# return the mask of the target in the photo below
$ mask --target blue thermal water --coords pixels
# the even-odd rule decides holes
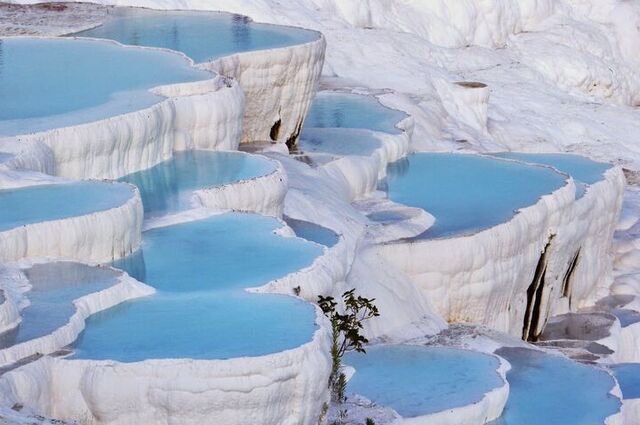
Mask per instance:
[[[495,352],[511,363],[512,368],[507,374],[507,380],[510,385],[510,394],[502,417],[490,424],[495,425],[602,425],[607,417],[617,412],[621,404],[619,399],[608,393],[614,388],[614,380],[609,374],[602,370],[561,357],[523,348],[504,348]]]
[[[354,155],[367,156],[371,155],[374,151],[382,146],[381,141],[367,132],[347,132],[341,129],[330,129],[306,128],[302,133],[298,142],[298,147],[300,151],[307,154],[314,153],[324,153],[342,156]]]
[[[119,10],[101,26],[74,34],[76,36],[112,39],[127,45],[133,45],[166,48],[182,52],[199,63],[223,56],[241,52],[283,47],[310,42],[318,38],[319,34],[312,31],[296,28],[254,23],[244,16],[218,13],[175,11],[154,11],[139,9]]]
[[[348,383],[347,392],[359,394],[378,404],[391,407],[404,417],[416,417],[467,405],[480,401],[487,392],[504,384],[497,372],[499,365],[497,358],[486,354],[465,350],[437,347],[391,345],[367,348],[367,354],[349,353],[344,358],[345,364],[355,367],[356,372]]]
[[[101,267],[92,267],[82,264],[70,262],[52,262],[54,263],[38,264],[24,272],[33,288],[25,294],[31,304],[21,311],[22,320],[18,327],[0,335],[0,348],[4,348],[50,334],[67,323],[69,319],[76,311],[73,301],[88,294],[100,291],[116,284],[121,274],[113,269]]]
[[[142,253],[132,261],[121,262],[121,266],[131,268],[133,275],[143,273],[145,282],[158,290],[155,295],[126,303],[90,317],[86,329],[75,345],[75,358],[110,359],[127,362],[156,358],[220,359],[245,356],[258,356],[293,348],[310,341],[316,328],[314,307],[310,304],[288,296],[247,293],[244,288],[258,286],[310,265],[322,252],[320,246],[295,238],[284,238],[272,233],[280,225],[275,219],[256,215],[229,213],[202,220],[153,229],[145,232]]]
[[[145,211],[146,217],[161,215],[189,208],[192,194],[194,190],[217,186],[266,175],[274,171],[275,167],[272,162],[260,156],[244,154],[239,152],[188,151],[175,153],[173,158],[149,169],[134,173],[121,178],[120,181],[131,183],[139,188]]]
[[[48,221],[84,215],[113,208],[125,204],[133,195],[133,188],[127,184],[93,181],[82,181],[71,183],[38,185],[22,188],[0,190],[0,205],[11,206],[10,208],[0,208],[0,231],[43,221]]]
[[[436,218],[435,224],[423,234],[420,238],[436,238],[470,233],[491,227],[510,220],[518,209],[535,204],[541,196],[552,192],[565,184],[565,177],[549,169],[476,155],[469,155],[442,153],[417,153],[405,159],[389,165],[386,182],[389,198],[396,202],[426,210]]]
[[[503,158],[513,159],[526,162],[550,166],[573,177],[577,187],[576,197],[581,198],[585,194],[587,186],[602,180],[605,172],[612,167],[609,164],[597,162],[582,156],[571,154],[542,154],[511,152],[504,152],[493,155]]]
[[[0,38],[0,131],[0,135],[13,135],[29,133],[89,122],[140,109],[158,102],[161,98],[148,92],[149,89],[160,85],[212,78],[209,73],[192,68],[188,61],[178,55],[164,52],[128,48],[101,41],[35,38]]]
[[[304,128],[318,127],[323,128],[360,128],[396,134],[401,131],[394,126],[406,117],[405,113],[388,108],[379,103],[375,97],[333,92],[321,92],[315,98],[305,120]]]
[[[615,308],[608,311],[612,314],[618,318],[620,322],[622,327],[626,327],[633,324],[640,322],[640,313],[634,310],[627,309],[621,308]]]
[[[624,399],[636,399],[640,398],[640,363],[622,363],[611,365],[610,367],[620,386],[622,393]]]
[[[337,234],[329,229],[311,222],[289,218],[285,218],[287,225],[291,227],[297,236],[305,239],[328,247],[332,247],[338,242],[339,238]]]

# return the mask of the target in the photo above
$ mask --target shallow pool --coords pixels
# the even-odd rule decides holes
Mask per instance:
[[[316,328],[314,306],[289,296],[246,293],[243,288],[258,286],[310,265],[322,252],[321,247],[300,239],[280,237],[272,232],[280,225],[276,219],[251,214],[229,213],[207,219],[154,229],[145,232],[142,253],[127,265],[138,272],[143,268],[145,282],[158,290],[157,294],[125,303],[90,317],[85,330],[75,345],[75,358],[96,359],[111,359],[126,362],[155,358],[224,359],[234,357],[263,355],[297,347],[311,340]]]
[[[480,401],[486,393],[503,385],[502,379],[497,372],[499,361],[493,356],[472,351],[449,348],[400,345],[369,347],[366,354],[350,353],[345,356],[344,363],[354,367],[357,371],[348,383],[347,392],[361,395],[378,404],[392,408],[405,418],[417,417],[471,404]]]
[[[610,367],[620,386],[623,395],[623,399],[636,399],[640,398],[640,363],[623,363],[621,364],[615,364],[610,366]]]
[[[12,207],[8,208],[0,208],[0,231],[35,223],[79,216],[110,209],[124,204],[133,197],[134,192],[132,187],[126,184],[95,181],[81,181],[71,183],[38,185],[21,188],[0,190],[0,205]]]
[[[576,197],[581,198],[585,193],[588,186],[599,181],[603,180],[605,172],[612,167],[610,164],[597,162],[583,156],[571,154],[555,154],[551,153],[545,154],[524,153],[516,152],[505,152],[494,154],[494,156],[550,166],[573,177],[577,187]]]
[[[165,48],[182,52],[198,63],[234,53],[283,47],[310,42],[319,38],[318,33],[304,29],[255,23],[243,16],[223,13],[179,11],[154,11],[146,9],[116,9],[107,21],[101,26],[74,34],[76,36],[112,39],[124,44]]]
[[[512,368],[507,374],[507,379],[510,385],[510,394],[502,417],[490,424],[495,425],[602,425],[607,417],[618,412],[621,404],[619,399],[608,393],[613,389],[615,382],[609,374],[602,370],[575,362],[562,357],[522,348],[504,348],[495,352],[511,363]]]
[[[304,127],[309,128],[317,127],[324,128],[359,128],[396,134],[401,132],[395,125],[408,116],[402,112],[385,107],[375,98],[376,97],[336,92],[320,92],[316,96],[306,117]]]
[[[435,224],[423,234],[420,238],[437,238],[471,233],[506,222],[512,218],[517,210],[535,204],[544,195],[552,192],[565,185],[565,176],[546,168],[475,155],[440,153],[419,153],[411,155],[405,159],[389,165],[386,185],[390,200],[410,206],[421,208],[432,214],[436,219]]]
[[[175,153],[173,158],[149,169],[134,173],[121,178],[120,181],[131,183],[139,188],[147,218],[190,208],[192,194],[194,190],[224,185],[269,174],[275,170],[274,163],[259,155],[250,155],[238,152],[187,151]]]
[[[291,227],[296,235],[297,236],[305,239],[328,247],[332,247],[338,242],[339,238],[337,234],[331,230],[322,226],[306,221],[293,219],[288,217],[284,219],[289,227]]]
[[[148,89],[161,85],[212,78],[209,73],[191,67],[188,61],[176,54],[122,47],[112,43],[100,41],[42,38],[0,38],[0,131],[0,136],[24,134],[90,122],[116,115],[141,109],[158,102],[161,97],[148,93]]]
[[[70,262],[55,262],[35,265],[24,272],[33,288],[25,294],[31,304],[21,311],[22,321],[18,327],[0,335],[0,349],[47,335],[68,323],[69,319],[76,311],[73,301],[86,295],[103,290],[117,283],[121,273],[109,268],[99,267],[92,267],[82,264]]]

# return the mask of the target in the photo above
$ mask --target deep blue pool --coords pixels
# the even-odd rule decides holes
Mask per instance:
[[[550,169],[477,155],[471,155],[444,153],[419,153],[411,155],[405,159],[389,165],[386,182],[389,198],[395,202],[424,209],[436,218],[435,224],[423,234],[420,238],[438,238],[471,233],[506,222],[512,218],[517,210],[535,204],[544,195],[552,192],[565,185],[565,177]]]
[[[129,45],[166,48],[182,52],[198,63],[234,53],[283,47],[305,43],[318,39],[319,34],[313,31],[296,28],[255,23],[243,16],[222,13],[179,11],[154,11],[143,9],[117,9],[107,21],[101,26],[74,34],[76,36],[111,39]]]

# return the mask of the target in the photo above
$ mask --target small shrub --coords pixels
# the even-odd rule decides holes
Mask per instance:
[[[374,420],[371,418],[366,418],[365,423],[365,425],[376,425]]]
[[[363,322],[379,315],[379,311],[374,303],[375,299],[369,299],[355,294],[355,289],[342,293],[342,301],[345,312],[341,314],[337,309],[338,303],[332,296],[318,296],[318,305],[326,316],[330,319],[332,327],[332,345],[331,349],[332,363],[332,368],[329,380],[329,387],[332,391],[333,400],[342,404],[345,400],[346,377],[340,372],[342,365],[342,357],[348,351],[365,352],[364,345],[369,342],[361,333],[363,329]]]

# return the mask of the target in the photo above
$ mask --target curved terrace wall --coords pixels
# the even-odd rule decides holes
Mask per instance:
[[[199,65],[200,68],[214,71],[237,80],[245,94],[246,102],[244,114],[244,126],[241,142],[246,143],[254,141],[274,140],[294,145],[301,130],[303,122],[316,91],[324,62],[326,43],[323,35],[318,32],[318,39],[308,43],[281,48],[239,53],[223,57]]]
[[[611,263],[608,251],[620,208],[623,188],[623,177],[619,168],[612,168],[605,173],[604,180],[591,186],[583,198],[575,200],[575,184],[571,178],[565,186],[542,198],[534,205],[520,210],[510,221],[470,235],[437,239],[407,239],[384,244],[379,248],[388,260],[407,273],[434,304],[438,312],[448,321],[481,323],[518,336],[523,334],[527,312],[527,291],[531,289],[532,280],[542,272],[543,287],[537,286],[536,296],[539,300],[538,318],[534,321],[530,333],[540,335],[548,317],[560,309],[575,309],[593,303],[599,296],[599,291],[607,289],[611,274]],[[564,281],[578,249],[580,258],[571,273],[571,306],[563,298]],[[535,274],[540,264],[540,272]]]

